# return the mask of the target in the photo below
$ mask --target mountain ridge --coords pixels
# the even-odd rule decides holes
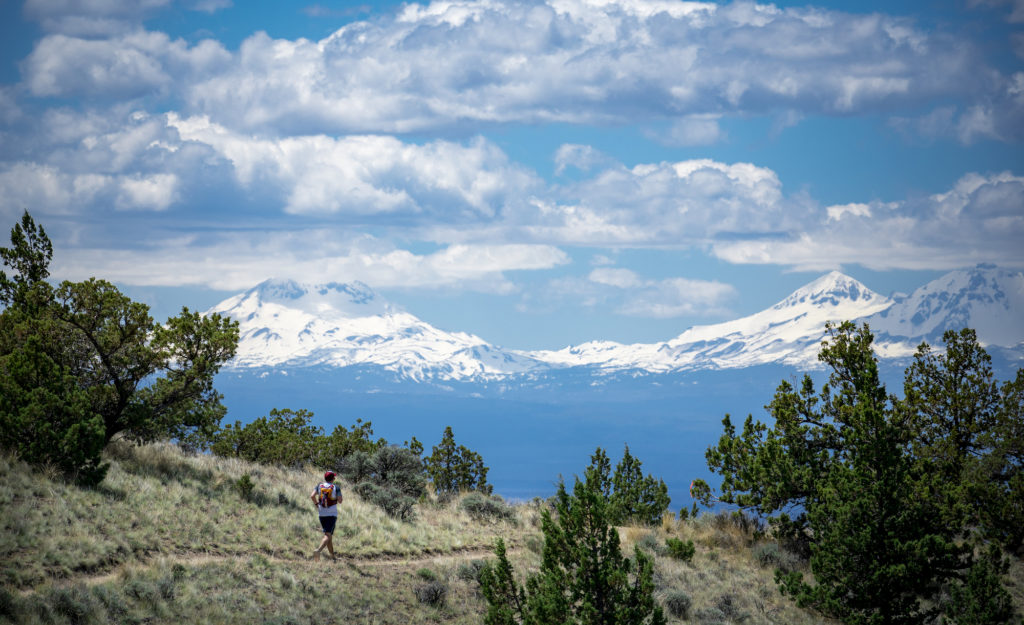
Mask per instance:
[[[588,369],[599,375],[631,371],[654,374],[696,370],[735,369],[773,363],[814,369],[827,321],[867,322],[876,333],[876,352],[884,359],[909,358],[922,339],[936,344],[945,329],[974,326],[983,342],[1018,353],[1024,346],[1024,273],[981,264],[973,268],[950,272],[907,295],[883,296],[851,277],[835,270],[820,276],[764,310],[741,318],[715,324],[691,326],[675,337],[655,343],[624,344],[611,341],[591,341],[557,350],[518,350],[499,348],[473,334],[441,330],[383,300],[369,286],[360,282],[311,284],[287,280],[268,280],[209,309],[240,322],[239,352],[228,369],[328,367],[378,367],[406,380],[487,380],[546,375],[569,369]]]

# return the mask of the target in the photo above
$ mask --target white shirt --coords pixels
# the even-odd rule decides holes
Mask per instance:
[[[318,503],[318,512],[320,516],[338,516],[337,505],[325,506]],[[319,495],[320,490],[323,488],[329,487],[333,489],[335,498],[338,502],[342,499],[340,488],[335,484],[324,482],[317,485],[317,495]]]

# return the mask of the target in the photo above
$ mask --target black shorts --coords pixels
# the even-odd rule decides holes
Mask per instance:
[[[337,516],[319,516],[320,522],[322,527],[325,534],[333,534],[336,524],[337,520]]]

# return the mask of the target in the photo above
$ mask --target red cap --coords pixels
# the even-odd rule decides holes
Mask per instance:
[[[336,475],[335,472],[329,470],[324,473],[324,479],[329,481],[335,478]]]

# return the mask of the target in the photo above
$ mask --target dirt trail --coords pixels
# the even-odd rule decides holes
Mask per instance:
[[[162,554],[145,561],[136,561],[123,563],[106,572],[101,573],[76,575],[54,582],[61,585],[80,583],[92,586],[114,581],[127,570],[142,570],[158,566],[170,566],[177,564],[192,567],[223,563],[243,563],[252,557],[259,556],[274,564],[295,564],[311,566],[346,566],[363,576],[370,576],[361,569],[367,568],[424,566],[430,564],[445,564],[460,561],[486,558],[493,555],[491,548],[477,547],[468,547],[444,553],[426,553],[406,555],[397,555],[391,554],[368,556],[348,556],[341,553],[335,561],[328,560],[325,553],[319,562],[313,560],[312,556],[304,557],[282,557],[256,553],[249,555],[230,555],[199,553]],[[36,589],[21,589],[21,595],[32,594]]]

